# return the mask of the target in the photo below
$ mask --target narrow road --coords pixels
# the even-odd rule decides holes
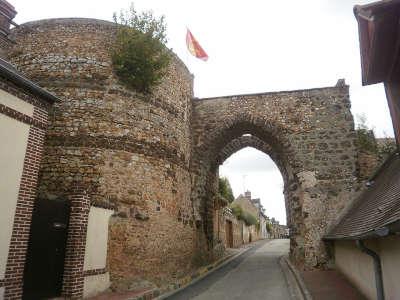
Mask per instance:
[[[211,300],[230,299],[244,299],[248,300],[255,299],[287,300],[291,299],[289,295],[288,288],[284,275],[279,264],[279,258],[288,252],[289,248],[289,240],[281,240],[263,241],[253,248],[230,262],[221,268],[196,283],[168,298],[172,300],[179,299]]]

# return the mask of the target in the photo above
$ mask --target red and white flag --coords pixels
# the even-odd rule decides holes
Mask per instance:
[[[186,40],[187,47],[190,53],[197,58],[202,59],[200,60],[206,61],[208,60],[208,56],[207,54],[194,37],[192,33],[191,33],[189,29],[187,29]]]

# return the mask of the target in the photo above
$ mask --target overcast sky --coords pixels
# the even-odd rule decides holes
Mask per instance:
[[[357,27],[352,8],[356,4],[363,4],[371,2],[362,0],[309,0],[305,1],[239,0],[204,0],[200,1],[186,0],[136,0],[135,5],[138,10],[153,10],[156,15],[165,15],[168,26],[169,45],[187,65],[189,69],[194,75],[195,96],[200,97],[299,89],[329,86],[334,86],[339,78],[345,78],[350,87],[353,115],[365,114],[370,125],[378,136],[394,136],[382,85],[361,87],[361,76]],[[245,149],[228,159],[221,172],[232,180],[235,196],[243,191],[243,180],[238,179],[246,175],[246,187],[253,191],[253,196],[261,198],[269,214],[284,222],[282,187],[279,171],[262,153]],[[33,0],[8,0],[13,4],[18,12],[15,22],[20,23],[44,18],[67,17],[85,17],[111,20],[113,12],[129,7],[129,1],[115,0],[111,1],[73,0],[65,1]],[[190,29],[210,57],[209,61],[205,62],[190,57],[186,49],[185,40],[186,26]]]

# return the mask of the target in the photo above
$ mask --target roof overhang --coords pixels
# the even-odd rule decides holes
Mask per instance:
[[[372,184],[359,195],[352,203],[340,218],[336,224],[324,235],[323,240],[357,240],[377,238],[381,238],[390,235],[400,235],[400,152],[394,152],[380,167],[370,180]]]
[[[355,235],[342,235],[344,236],[336,235],[325,235],[322,239],[327,241],[332,240],[363,240],[368,239],[381,238],[390,235],[399,235],[400,233],[400,220],[396,220],[396,221],[390,223],[385,226],[369,231],[365,232]]]
[[[39,100],[52,104],[55,102],[60,102],[61,100],[56,96],[44,89],[40,87],[25,77],[18,73],[16,69],[12,65],[6,61],[0,58],[0,76],[4,77],[23,89],[28,91],[33,94],[37,96]]]
[[[400,62],[399,58],[400,40],[400,25],[399,21],[400,17],[400,0],[384,0],[370,4],[361,6],[358,5],[354,7],[354,13],[358,23],[360,45],[362,72],[362,79],[363,85],[368,85],[390,80],[393,76],[400,74]]]

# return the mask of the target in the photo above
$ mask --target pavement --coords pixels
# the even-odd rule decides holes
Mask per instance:
[[[288,260],[287,255],[289,248],[289,240],[281,239],[274,240],[264,240],[256,242],[240,249],[227,249],[233,251],[228,256],[226,261],[222,260],[204,268],[205,272],[201,272],[193,281],[193,274],[185,282],[180,284],[181,289],[160,295],[160,290],[142,290],[120,293],[113,293],[107,292],[90,299],[93,300],[109,300],[168,299],[173,300],[188,299],[203,300],[248,299],[295,300],[299,299],[330,300],[344,299],[349,300],[361,300],[365,299],[337,270],[298,271]]]
[[[259,242],[251,249],[228,263],[214,272],[195,283],[167,298],[173,300],[181,299],[210,300],[216,299],[220,300],[227,299],[247,299],[245,300],[258,299],[285,300],[292,299],[289,290],[285,275],[280,265],[280,259],[283,255],[288,253],[289,247],[289,240],[280,239],[278,240],[267,240]]]
[[[353,300],[362,300],[366,299],[360,292],[347,281],[343,275],[336,270],[317,270],[313,271],[304,271],[300,272],[302,278],[308,290],[311,295],[313,300],[336,300],[340,299]]]

